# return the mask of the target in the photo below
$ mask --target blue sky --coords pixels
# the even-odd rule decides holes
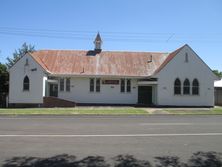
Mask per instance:
[[[152,51],[170,52],[185,44],[189,44],[200,57],[213,69],[218,69],[222,72],[222,55],[221,51],[222,45],[222,0],[124,0],[31,0],[21,0],[17,1],[13,0],[1,0],[0,3],[0,62],[5,62],[6,57],[11,56],[14,50],[19,48],[24,42],[35,45],[35,49],[71,49],[86,50],[94,48],[93,41],[97,32],[100,31],[103,41],[103,50]]]

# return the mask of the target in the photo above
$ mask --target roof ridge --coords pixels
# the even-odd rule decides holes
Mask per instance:
[[[111,52],[116,53],[152,53],[156,54],[154,53],[165,54],[169,54],[169,52],[152,51],[138,51],[122,50],[103,50],[102,52],[108,53],[107,52],[113,53]],[[77,52],[83,52],[94,51],[92,50],[72,50],[66,49],[68,50],[64,49],[42,49],[34,51],[34,53],[36,52],[51,51],[62,51]]]

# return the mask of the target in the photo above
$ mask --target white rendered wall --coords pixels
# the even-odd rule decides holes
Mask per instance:
[[[45,75],[42,68],[38,65],[32,57],[28,55],[24,55],[10,70],[10,74],[9,93],[9,103],[35,103],[40,104],[38,103],[43,103],[44,88],[42,87],[46,84],[44,84],[43,78]],[[26,74],[29,78],[30,82],[30,90],[28,91],[23,91],[23,81]],[[29,65],[25,67],[26,59],[28,59]],[[36,69],[34,68],[38,69],[35,71],[30,70],[32,69]]]
[[[214,106],[214,84],[215,76],[203,61],[186,45],[160,72],[157,76],[158,77],[157,98],[157,104],[160,105],[187,106]],[[197,78],[199,82],[200,87],[199,91],[199,95],[174,95],[174,82],[176,78],[180,79],[183,86],[184,79],[188,78],[192,86],[193,79]],[[189,61],[187,64],[185,61],[185,55],[186,51],[188,54]],[[192,92],[192,89],[189,90]],[[182,91],[183,93],[183,88]]]
[[[78,103],[96,103],[117,104],[136,104],[138,100],[137,81],[136,79],[132,79],[131,82],[131,91],[130,93],[124,92],[126,93],[121,93],[120,90],[120,84],[118,85],[105,85],[101,83],[101,88],[100,92],[90,92],[89,89],[89,78],[71,78],[71,90],[70,92],[62,91],[64,92],[59,91],[58,96],[60,98],[77,102]]]

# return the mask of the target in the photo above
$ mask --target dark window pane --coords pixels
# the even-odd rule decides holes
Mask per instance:
[[[188,95],[186,94],[190,94],[190,83],[188,79],[187,79],[184,81],[183,94]]]
[[[64,91],[64,79],[62,79],[64,78],[60,79],[60,91]]]
[[[195,95],[199,95],[199,83],[197,79],[194,79],[192,85],[192,94]]]
[[[24,83],[24,90],[28,91],[29,89],[29,84]]]
[[[23,90],[25,91],[29,91],[30,84],[29,83],[29,79],[27,75],[24,79],[23,84]]]
[[[66,81],[66,91],[69,92],[70,90],[70,78],[67,78]]]
[[[125,92],[125,79],[121,79],[121,83],[120,90],[121,92]]]
[[[199,88],[197,87],[193,87],[192,90],[193,95],[199,95]]]
[[[129,78],[127,81],[127,92],[131,92],[131,80]]]
[[[94,79],[90,79],[90,92],[94,92]]]
[[[176,79],[174,85],[174,94],[177,95],[181,94],[181,83],[179,79]]]
[[[96,92],[100,92],[100,79],[96,79]]]

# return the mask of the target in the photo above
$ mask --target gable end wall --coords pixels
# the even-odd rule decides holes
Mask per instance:
[[[158,105],[169,106],[214,106],[214,81],[215,77],[212,72],[194,52],[187,46],[185,46],[159,73],[157,76],[158,77],[157,100]],[[188,78],[191,85],[193,80],[193,79],[197,78],[200,84],[199,95],[174,95],[174,82],[177,77],[181,80],[182,86],[185,79]],[[188,63],[185,62],[185,53],[188,53],[189,59]],[[189,92],[192,92],[191,88]]]
[[[23,56],[10,70],[9,99],[9,103],[12,104],[16,103],[25,104],[39,104],[43,103],[44,87],[43,79],[46,74],[44,72],[42,68],[32,57],[27,54],[28,55]],[[26,75],[29,77],[30,83],[30,91],[23,91],[23,80]],[[28,59],[29,65],[25,67],[26,59]],[[36,67],[36,71],[32,71],[32,69],[35,69]]]

